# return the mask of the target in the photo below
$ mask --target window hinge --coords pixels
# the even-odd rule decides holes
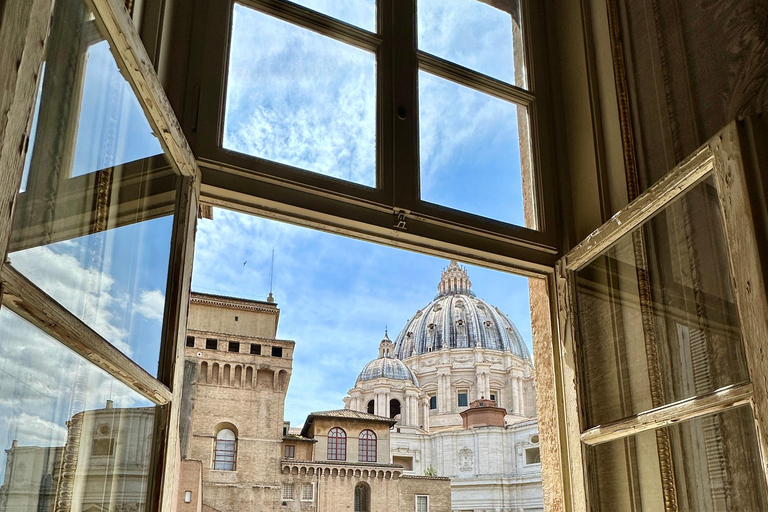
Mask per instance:
[[[407,229],[406,222],[406,210],[400,210],[395,212],[396,219],[394,225],[395,228],[406,230]]]

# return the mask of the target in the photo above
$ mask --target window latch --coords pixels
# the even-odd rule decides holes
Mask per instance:
[[[395,212],[396,217],[395,224],[394,222],[394,227],[405,230],[406,228],[407,230],[406,221],[406,211],[402,210]]]

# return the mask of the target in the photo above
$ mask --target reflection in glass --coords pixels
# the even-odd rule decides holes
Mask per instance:
[[[374,54],[361,50],[240,5],[235,4],[229,64],[223,142],[223,148],[368,186],[376,186],[376,64]]]
[[[339,20],[359,27],[372,32],[376,32],[376,0],[293,0],[298,4],[335,18]]]
[[[134,93],[119,71],[106,41],[100,37],[97,27],[80,0],[57,1],[46,51],[44,75],[38,100],[36,129],[23,190],[17,201],[10,250],[10,261],[20,272],[153,375],[157,371],[177,176],[162,157],[144,158],[162,152]]]
[[[750,407],[746,406],[680,423],[657,431],[650,431],[587,448],[587,459],[592,510],[616,512],[643,510],[665,510],[665,496],[673,501],[680,512],[758,511],[768,509],[768,499],[760,458],[753,418]],[[672,448],[668,451],[658,448],[666,443]]]
[[[0,483],[0,511],[29,512],[51,512],[58,510],[145,510],[155,410],[151,403],[4,307],[0,311]]]
[[[626,235],[594,261],[576,273],[577,303],[587,427],[613,421],[686,398],[707,394],[728,385],[746,381],[748,377],[734,300],[719,204],[713,180],[709,177],[634,232]]]
[[[419,126],[421,198],[426,201],[522,226],[535,227],[529,179],[525,179],[530,173],[530,156],[527,132],[527,113],[524,107],[479,92],[421,71],[419,75]],[[524,204],[524,192],[528,197]],[[524,137],[520,136],[522,126]]]
[[[520,27],[520,8],[518,0],[505,0],[489,2],[474,0],[417,0],[418,34],[418,46],[420,50],[522,88],[526,87],[525,67],[523,54],[522,33]]]

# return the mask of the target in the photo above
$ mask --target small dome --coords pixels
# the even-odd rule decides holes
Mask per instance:
[[[479,347],[510,352],[526,360],[531,361],[530,355],[521,335],[512,321],[500,310],[476,296],[471,290],[471,283],[465,269],[459,266],[455,261],[451,261],[450,265],[444,270],[438,288],[438,294],[433,301],[414,315],[406,324],[395,340],[394,349],[395,356],[400,359],[406,359],[412,356],[443,349],[466,348]]]
[[[396,380],[408,380],[418,387],[419,385],[417,378],[403,362],[393,356],[393,344],[385,332],[385,336],[380,344],[379,357],[365,365],[356,382],[369,381],[381,378],[386,378]]]

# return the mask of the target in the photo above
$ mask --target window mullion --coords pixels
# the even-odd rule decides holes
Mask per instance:
[[[393,55],[392,61],[393,107],[391,112],[384,114],[390,116],[394,123],[393,152],[393,172],[394,178],[393,205],[396,211],[403,210],[407,212],[416,209],[420,196],[419,178],[418,109],[418,61],[416,51],[416,0],[385,0],[393,8],[391,30],[395,31],[391,36]]]

